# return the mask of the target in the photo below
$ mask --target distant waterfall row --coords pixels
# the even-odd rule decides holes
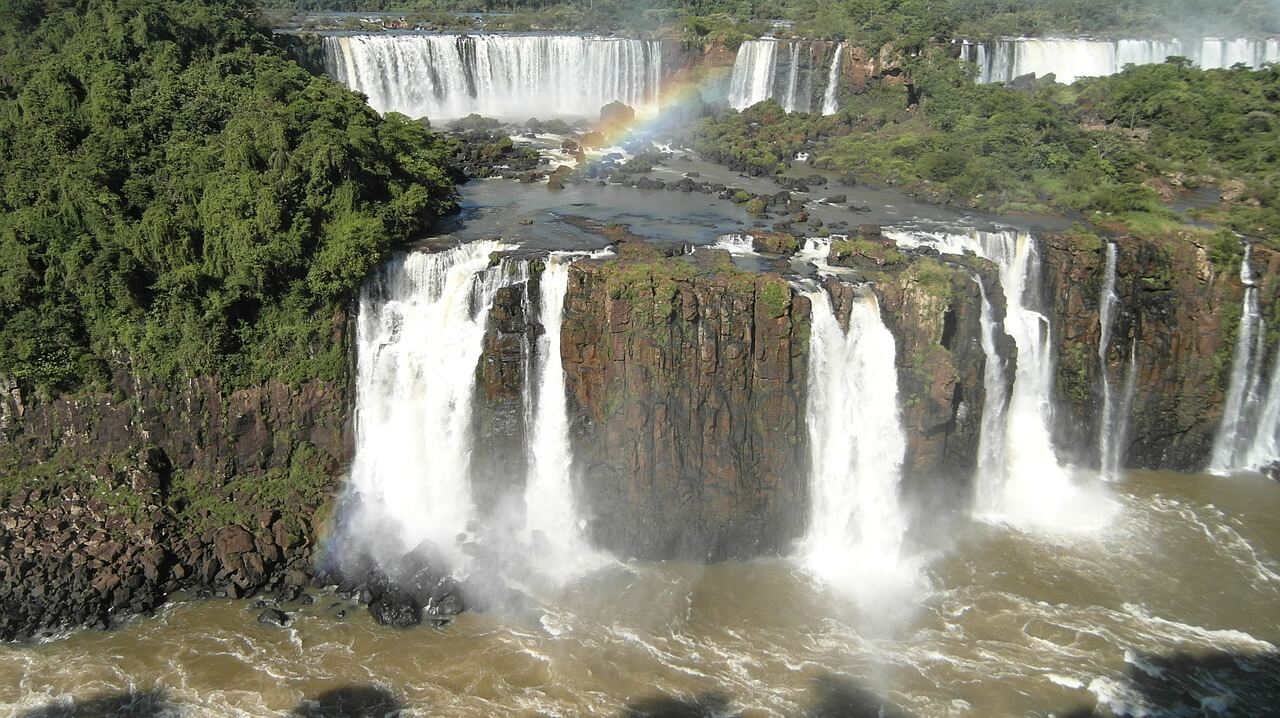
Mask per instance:
[[[608,102],[620,101],[637,108],[657,107],[663,82],[662,42],[578,35],[412,34],[370,34],[326,37],[324,41],[326,72],[347,86],[368,96],[371,106],[380,112],[397,111],[416,118],[449,119],[472,114],[522,120],[534,117],[594,116]]]
[[[787,112],[807,112],[819,110],[824,114],[834,114],[838,109],[838,90],[842,59],[846,46],[841,42],[826,56],[827,44],[804,41],[791,41],[766,38],[743,42],[736,55],[729,87],[729,104],[736,109],[742,109],[768,99],[776,100]]]
[[[1186,57],[1199,67],[1207,69],[1225,69],[1241,63],[1256,69],[1267,63],[1280,62],[1280,39],[1255,39],[1147,40],[1143,39],[1097,40],[1082,38],[1012,38],[980,43],[961,42],[960,58],[977,64],[979,83],[1009,82],[1018,77],[1033,73],[1039,77],[1052,73],[1059,82],[1068,84],[1084,77],[1106,76],[1118,73],[1128,64],[1141,65],[1163,63],[1169,55]]]

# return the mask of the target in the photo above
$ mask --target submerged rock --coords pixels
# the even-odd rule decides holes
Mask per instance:
[[[259,614],[257,619],[258,623],[265,625],[271,625],[279,627],[288,627],[292,622],[291,616],[285,612],[274,608],[266,608]]]

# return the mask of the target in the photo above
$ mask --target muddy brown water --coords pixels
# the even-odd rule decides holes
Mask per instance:
[[[181,601],[108,632],[78,631],[39,644],[0,647],[0,715],[51,715],[123,715],[256,716],[312,715],[322,708],[360,706],[353,715],[397,709],[410,716],[746,715],[775,716],[916,715],[920,716],[1085,715],[1089,711],[1138,715],[1274,715],[1280,679],[1280,485],[1260,478],[1138,473],[1111,488],[1122,508],[1107,530],[1070,538],[1025,534],[1001,526],[961,522],[945,546],[922,547],[930,587],[893,617],[862,615],[847,598],[827,591],[785,559],[702,566],[680,563],[617,564],[512,610],[465,615],[445,629],[392,630],[375,625],[366,612],[320,591],[313,604],[289,606],[295,622],[287,629],[260,625],[248,600]]]

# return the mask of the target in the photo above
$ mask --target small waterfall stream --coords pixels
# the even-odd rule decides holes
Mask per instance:
[[[1245,458],[1259,401],[1260,365],[1263,358],[1263,342],[1265,338],[1265,324],[1261,318],[1258,291],[1250,264],[1252,245],[1246,243],[1240,269],[1240,279],[1245,288],[1241,318],[1238,327],[1222,417],[1213,446],[1210,461],[1210,472],[1227,473],[1245,467]]]
[[[539,574],[562,578],[580,574],[600,563],[600,556],[591,550],[575,498],[572,451],[570,444],[566,389],[560,347],[564,300],[568,285],[569,267],[575,254],[556,252],[549,256],[540,279],[540,323],[544,330],[537,340],[537,376],[526,378],[536,386],[528,451],[529,462],[525,493],[525,518],[532,561]]]
[[[975,503],[980,506],[994,506],[998,500],[1002,486],[1005,467],[1006,404],[1008,397],[1008,389],[1005,379],[1005,364],[998,351],[996,332],[1002,330],[995,321],[985,287],[980,277],[975,275],[974,279],[980,289],[981,303],[981,342],[985,357],[984,372],[985,407],[980,427],[978,473],[975,483]]]
[[[834,52],[827,76],[826,87],[824,92],[822,114],[831,115],[838,113],[838,89],[842,57],[846,47],[845,43],[840,43]]]
[[[825,582],[855,596],[863,604],[881,604],[916,581],[914,572],[903,559],[903,542],[909,525],[898,493],[906,444],[898,403],[898,379],[895,361],[895,339],[882,320],[876,294],[862,288],[851,304],[847,330],[842,328],[825,290],[805,291],[812,304],[809,387],[806,412],[812,465],[809,525],[802,550],[806,565]]]
[[[1112,400],[1112,389],[1107,356],[1109,350],[1115,310],[1120,301],[1115,291],[1117,255],[1117,244],[1109,241],[1106,245],[1106,256],[1105,273],[1099,300],[1099,314],[1100,336],[1098,348],[1099,368],[1099,379],[1102,395],[1102,409],[1098,427],[1099,467],[1102,476],[1109,480],[1117,479],[1120,461],[1119,450],[1116,440]]]
[[[375,555],[398,556],[427,540],[451,555],[451,560],[464,561],[456,546],[457,535],[468,532],[475,513],[470,490],[471,420],[476,368],[489,309],[497,290],[509,283],[523,280],[523,263],[489,267],[491,253],[509,248],[496,241],[480,241],[437,253],[412,253],[389,262],[361,293],[357,330],[358,360],[355,454],[349,488],[360,497],[354,529]]]

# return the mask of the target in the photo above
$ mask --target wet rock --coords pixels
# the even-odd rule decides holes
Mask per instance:
[[[395,628],[406,628],[421,624],[421,609],[407,593],[395,588],[391,588],[370,601],[368,608],[370,614],[378,624]]]
[[[292,621],[290,615],[281,610],[273,608],[267,608],[259,614],[257,620],[259,624],[281,627],[288,627]]]
[[[823,199],[823,202],[830,204],[842,204],[846,201],[847,197],[845,194],[835,194],[837,195],[832,195]]]

